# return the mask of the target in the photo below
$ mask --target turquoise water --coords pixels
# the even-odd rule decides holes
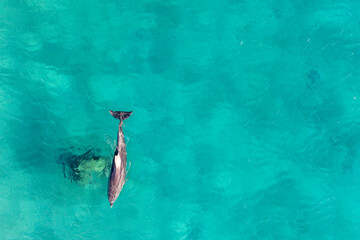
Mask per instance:
[[[360,239],[360,3],[356,1],[234,1],[199,1],[1,0],[0,8],[0,239],[334,239]],[[118,122],[109,115],[108,110],[133,110],[133,114],[124,124],[130,168],[129,179],[111,210],[106,195],[109,166],[114,151]]]

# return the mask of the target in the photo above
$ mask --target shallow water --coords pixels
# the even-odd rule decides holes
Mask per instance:
[[[138,1],[2,0],[0,5],[0,232],[3,239],[295,239],[360,239],[360,212],[360,74],[360,4],[355,1],[170,1]],[[133,110],[133,114],[125,123],[124,131],[127,143],[128,159],[131,164],[129,179],[111,210],[106,195],[108,170],[114,149],[118,122],[109,115],[108,110]],[[76,170],[87,173],[78,177]]]

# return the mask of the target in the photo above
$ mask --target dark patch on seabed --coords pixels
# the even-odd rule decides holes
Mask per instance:
[[[60,155],[57,162],[63,166],[63,171],[64,177],[77,184],[82,185],[91,184],[91,174],[95,173],[98,175],[103,175],[107,176],[109,174],[110,164],[108,157],[101,156],[95,149],[91,149],[82,154],[78,155],[79,154],[74,154],[71,150]]]
[[[319,72],[317,70],[311,69],[307,74],[307,86],[310,87],[314,86],[315,84],[319,82],[321,78]]]

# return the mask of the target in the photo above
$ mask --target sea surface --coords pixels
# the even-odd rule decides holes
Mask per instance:
[[[360,1],[314,0],[277,1],[255,0],[193,1],[47,0],[0,0],[0,240],[29,239],[138,239],[180,239],[184,240],[273,239],[360,239]],[[113,208],[108,207],[107,183],[117,135],[118,121],[109,115],[109,109],[134,112],[124,123],[129,172],[127,181]]]

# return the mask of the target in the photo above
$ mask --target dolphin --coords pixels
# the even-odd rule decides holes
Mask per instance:
[[[110,110],[110,114],[116,119],[120,120],[117,139],[117,144],[113,159],[111,171],[108,184],[108,198],[111,208],[118,197],[126,181],[126,159],[127,155],[126,150],[126,146],[122,127],[123,125],[123,121],[127,119],[133,112],[115,111]]]

